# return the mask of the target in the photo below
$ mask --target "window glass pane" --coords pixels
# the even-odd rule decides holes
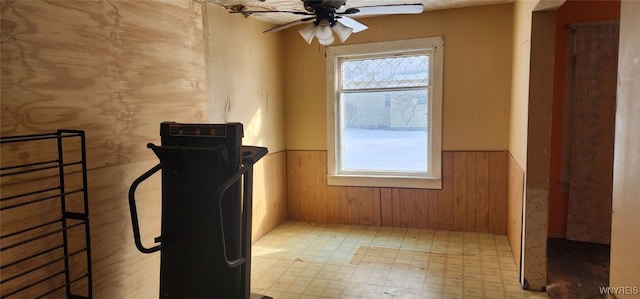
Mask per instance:
[[[429,55],[419,55],[417,56],[403,56],[373,59],[353,60],[346,60],[342,61],[342,89],[349,90],[360,89],[396,88],[401,87],[417,87],[428,86],[429,79],[428,74]]]
[[[373,92],[343,93],[341,100],[341,143],[342,148],[341,163],[341,171],[415,172],[420,173],[427,173],[427,150],[428,146],[427,129],[427,118],[428,108],[427,89]]]

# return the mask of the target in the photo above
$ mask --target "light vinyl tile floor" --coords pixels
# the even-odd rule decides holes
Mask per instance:
[[[267,295],[276,299],[299,298],[489,298],[547,298],[546,294],[521,290],[518,281],[518,275],[506,236],[478,233],[456,232],[370,226],[315,224],[300,222],[285,222],[252,245],[252,274],[251,285],[252,293]]]

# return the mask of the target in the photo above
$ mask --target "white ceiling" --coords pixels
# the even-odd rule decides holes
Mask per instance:
[[[354,7],[401,4],[423,4],[425,11],[464,7],[514,2],[512,0],[348,0],[344,8]],[[229,8],[239,5],[245,6],[247,10],[291,10],[304,11],[302,0],[267,0],[263,1],[255,0],[207,0],[209,2]],[[261,14],[254,14],[251,16],[262,21],[275,24],[281,24],[296,20],[301,18],[301,16],[287,13],[265,13]]]

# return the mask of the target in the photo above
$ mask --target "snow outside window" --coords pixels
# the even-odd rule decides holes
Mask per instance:
[[[333,185],[393,187],[426,188],[441,188],[441,118],[442,96],[442,64],[443,38],[437,37],[410,40],[330,47],[327,58],[329,78],[328,82],[327,117],[329,126],[328,131],[328,184]]]

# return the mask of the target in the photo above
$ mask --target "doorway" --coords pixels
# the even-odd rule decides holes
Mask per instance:
[[[567,217],[567,239],[571,240],[604,244],[610,244],[611,234],[611,201],[613,177],[613,151],[615,128],[615,115],[617,83],[617,68],[619,23],[596,23],[576,24],[571,26],[568,40],[572,45],[572,57],[566,61],[572,61],[573,67],[569,68],[571,79],[565,88],[572,89],[568,93],[567,126],[568,138],[567,143],[569,157],[565,157],[568,163],[568,183],[569,195]]]
[[[567,40],[566,75],[562,122],[562,153],[560,161],[552,157],[551,163],[560,163],[561,170],[560,185],[567,194],[566,233],[564,237],[548,239],[548,285],[547,290],[551,298],[597,298],[600,294],[598,287],[606,287],[609,283],[609,258],[611,234],[611,209],[613,174],[613,153],[617,80],[617,67],[619,26],[619,22],[601,22],[597,23],[577,23],[567,27]]]

